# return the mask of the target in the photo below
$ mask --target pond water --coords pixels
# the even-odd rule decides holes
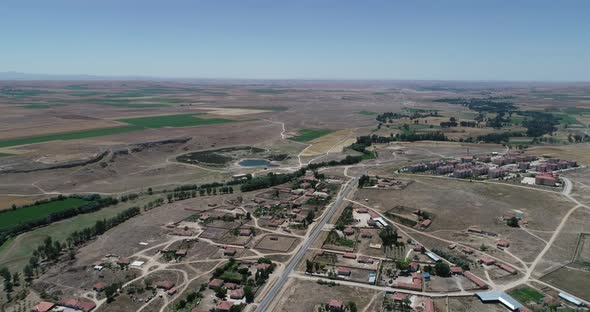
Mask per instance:
[[[245,167],[249,167],[264,166],[272,167],[279,166],[265,159],[243,159],[245,160],[241,160],[238,164],[241,166]]]

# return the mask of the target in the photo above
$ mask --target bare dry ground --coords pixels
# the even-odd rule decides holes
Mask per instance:
[[[369,198],[368,205],[384,212],[397,205],[401,205],[416,209],[421,209],[432,213],[436,216],[427,232],[442,230],[449,230],[462,231],[473,225],[482,227],[484,229],[502,227],[500,219],[502,215],[515,209],[522,210],[529,221],[529,228],[537,230],[552,230],[557,227],[560,219],[573,205],[558,194],[542,192],[504,185],[472,182],[453,179],[445,179],[434,177],[424,177],[412,175],[404,175],[404,179],[412,179],[416,181],[402,190],[382,190],[362,189],[357,192],[356,198],[361,201]],[[547,215],[554,216],[547,219]]]
[[[325,304],[331,299],[336,299],[345,302],[351,301],[355,302],[360,312],[369,304],[372,297],[377,291],[362,288],[345,286],[338,286],[330,287],[326,285],[320,285],[316,282],[290,279],[283,289],[284,289],[275,307],[274,311],[301,312],[313,311],[315,307],[321,304]]]

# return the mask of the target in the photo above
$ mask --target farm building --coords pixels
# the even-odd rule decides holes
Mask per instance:
[[[496,243],[497,246],[500,247],[506,248],[510,246],[510,242],[506,240],[502,239],[500,241],[499,239]]]
[[[32,311],[35,312],[47,312],[52,310],[55,305],[55,304],[50,302],[42,301],[37,305],[33,307]]]
[[[472,273],[468,271],[465,271],[463,275],[472,282],[476,284],[480,289],[487,289],[488,287],[488,285],[482,280],[478,277]]]
[[[462,275],[463,273],[463,269],[460,267],[454,266],[450,268],[452,274],[455,275]]]
[[[511,311],[519,311],[522,306],[521,304],[511,297],[503,292],[495,291],[491,292],[480,292],[475,294],[482,302],[487,303],[493,303],[500,302],[505,306]]]
[[[337,274],[339,275],[346,276],[350,276],[351,272],[352,271],[348,268],[344,267],[338,267],[336,270]]]
[[[535,176],[535,184],[540,185],[551,186],[555,186],[558,181],[558,176],[554,174],[548,173],[540,173]]]
[[[490,265],[495,264],[495,259],[492,258],[488,256],[484,255],[483,255],[477,260],[481,263],[485,265]]]
[[[581,306],[583,304],[581,300],[568,294],[561,292],[559,293],[559,297],[568,302],[577,306]]]

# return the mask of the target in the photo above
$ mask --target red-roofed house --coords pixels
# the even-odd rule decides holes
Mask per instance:
[[[372,235],[371,231],[367,230],[361,230],[361,237],[364,238],[372,238],[373,234]]]
[[[335,299],[331,299],[328,303],[329,311],[332,312],[343,312],[344,310],[344,306],[343,302]]]
[[[421,224],[421,227],[424,228],[425,228],[429,227],[432,221],[429,219],[424,220]]]
[[[413,249],[415,252],[421,252],[422,250],[422,245],[418,244],[416,244]]]
[[[165,289],[163,290],[168,290],[172,289],[175,285],[175,283],[171,281],[167,280],[165,281],[158,281],[156,284],[156,288]]]
[[[269,267],[272,265],[268,263],[259,263],[257,264],[256,265],[256,269],[259,270],[263,271],[269,269]]]
[[[47,312],[51,310],[55,305],[55,304],[50,302],[42,301],[32,309],[32,311],[37,312]]]
[[[502,239],[503,240],[498,240],[496,243],[497,246],[499,247],[503,247],[505,248],[510,246],[510,242],[506,240]]]
[[[343,267],[338,267],[337,270],[336,269],[338,275],[349,276],[351,274],[351,270],[349,268]]]
[[[237,290],[232,290],[230,293],[230,297],[231,299],[240,300],[244,298],[245,294],[243,289],[235,289]]]
[[[190,311],[193,312],[210,312],[210,310],[208,309],[194,308]]]
[[[96,308],[96,304],[94,302],[90,301],[79,301],[77,307],[77,309],[82,311],[85,312],[89,312]]]
[[[97,291],[98,292],[102,292],[107,286],[107,284],[103,282],[99,282],[97,283],[93,286],[93,290]]]
[[[424,303],[424,312],[435,312],[435,310],[433,300],[427,299]]]
[[[478,277],[476,276],[472,273],[468,271],[466,271],[465,273],[464,271],[464,276],[474,283],[479,287],[477,288],[486,289],[488,288],[488,285],[482,280]]]
[[[220,279],[214,279],[209,282],[208,287],[209,288],[211,289],[221,287],[224,285],[224,281]]]
[[[227,301],[222,301],[215,307],[215,311],[218,312],[230,312],[233,305],[235,305],[231,302]]]
[[[407,294],[399,292],[395,292],[392,296],[392,300],[400,302],[405,300],[408,296]]]
[[[367,257],[359,257],[357,261],[360,263],[369,264],[373,264],[374,262],[375,261],[371,258]]]
[[[512,274],[510,275],[516,274],[516,270],[513,267],[508,265],[504,263],[502,263],[498,265],[498,267],[504,270],[510,274]]]
[[[474,253],[474,249],[473,249],[469,247],[466,247],[462,249],[463,252],[467,254],[472,254]]]
[[[356,259],[357,257],[357,255],[353,253],[345,253],[344,255],[343,253],[343,258],[352,259]]]
[[[481,255],[483,256],[479,257],[479,262],[485,265],[493,265],[495,263],[495,259],[492,258],[486,255]]]
[[[234,290],[239,288],[239,285],[234,283],[229,282],[224,284],[224,287],[229,290]]]
[[[463,273],[463,269],[460,267],[454,266],[450,268],[452,274],[455,275],[462,275]]]

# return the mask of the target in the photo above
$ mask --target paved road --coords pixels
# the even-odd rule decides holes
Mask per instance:
[[[340,194],[323,218],[314,228],[307,240],[306,239],[299,250],[291,260],[283,272],[280,278],[266,295],[264,299],[259,303],[257,310],[262,312],[267,310],[269,306],[281,290],[296,266],[305,255],[308,249],[319,236],[323,228],[335,213],[344,200],[356,186],[358,178],[353,178]]]

